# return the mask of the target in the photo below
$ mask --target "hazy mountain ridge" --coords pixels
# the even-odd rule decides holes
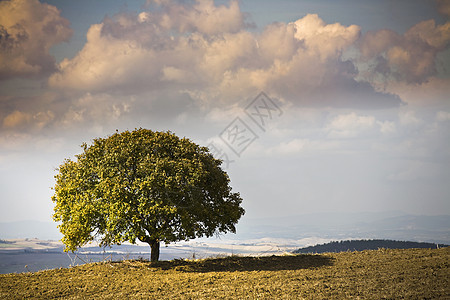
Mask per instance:
[[[277,238],[298,240],[310,237],[320,237],[327,240],[364,239],[383,239],[450,244],[450,215],[429,216],[423,215],[410,215],[399,212],[380,212],[378,213],[327,213],[307,214],[284,217],[260,218],[243,217],[237,225],[237,234],[224,235],[222,240],[245,240],[267,238]],[[58,240],[62,237],[57,228],[57,224],[53,222],[23,221],[19,222],[0,223],[0,239],[13,239],[36,238],[43,240]]]
[[[238,228],[238,235],[247,238],[259,238],[271,236],[282,238],[319,237],[332,240],[359,239],[374,239],[407,240],[411,241],[450,244],[450,215],[444,215],[431,216],[421,215],[409,215],[399,212],[384,212],[380,213],[331,213],[309,214],[287,217],[246,220],[242,221],[242,226]]]
[[[42,240],[58,240],[62,238],[62,236],[57,227],[57,224],[54,222],[45,222],[41,221],[27,220],[28,221],[4,222],[0,222],[0,239],[15,239],[36,238]]]

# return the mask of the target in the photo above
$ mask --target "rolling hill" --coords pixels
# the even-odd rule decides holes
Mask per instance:
[[[420,242],[402,241],[388,240],[375,239],[371,240],[358,240],[336,241],[331,242],[323,244],[301,248],[292,253],[315,253],[338,252],[352,251],[375,250],[382,248],[389,249],[400,249],[423,248],[433,249],[445,247],[449,245],[429,243]]]
[[[142,260],[94,263],[70,268],[65,268],[29,273],[0,275],[0,298],[5,299],[43,298],[86,299],[347,299],[351,298],[368,299],[450,299],[450,293],[450,247],[439,249],[386,249],[363,251],[320,254],[305,254],[281,256],[246,257],[233,256],[225,258],[194,260],[177,260],[152,263]]]

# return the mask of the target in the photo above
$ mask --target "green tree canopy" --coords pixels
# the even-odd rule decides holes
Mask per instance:
[[[73,251],[91,241],[99,240],[102,247],[127,241],[135,243],[137,239],[150,245],[152,262],[159,260],[159,242],[167,243],[228,232],[235,232],[235,225],[244,213],[244,209],[240,205],[242,201],[239,193],[233,193],[229,183],[229,176],[220,168],[221,160],[215,159],[206,147],[201,147],[186,138],[180,138],[170,132],[156,132],[142,128],[132,131],[118,132],[106,138],[94,139],[91,145],[83,144],[83,152],[77,156],[75,161],[68,159],[59,167],[52,199],[55,204],[53,219],[60,223],[59,228],[63,236],[62,240],[66,247],[64,251]]]

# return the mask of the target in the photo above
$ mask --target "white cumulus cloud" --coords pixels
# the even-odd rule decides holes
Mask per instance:
[[[354,138],[358,136],[363,133],[367,132],[375,127],[376,121],[375,116],[358,115],[354,112],[351,113],[339,115],[333,118],[329,123],[327,127],[329,131],[329,137],[334,138]]]
[[[377,92],[368,84],[354,81],[355,69],[351,61],[342,61],[342,52],[355,43],[360,35],[360,28],[355,25],[327,24],[317,15],[308,15],[292,23],[275,23],[268,26],[260,33],[249,32],[245,27],[244,16],[235,0],[226,5],[217,5],[212,1],[198,1],[191,5],[169,1],[158,1],[158,8],[137,14],[125,13],[104,20],[101,24],[93,24],[88,32],[85,47],[72,59],[66,59],[59,65],[59,71],[51,76],[49,83],[52,87],[94,92],[119,91],[123,93],[134,93],[170,90],[185,93],[203,105],[232,103],[263,90],[273,95],[301,105],[312,105],[351,106],[357,102],[360,106],[396,106],[400,100],[390,95]]]

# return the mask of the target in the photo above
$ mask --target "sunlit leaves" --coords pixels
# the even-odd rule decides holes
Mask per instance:
[[[54,219],[61,222],[59,226],[67,251],[72,251],[94,239],[99,239],[102,245],[119,244],[126,241],[134,243],[138,239],[142,241],[155,240],[167,243],[203,236],[211,236],[220,232],[235,232],[235,225],[244,212],[240,205],[242,201],[238,193],[232,193],[227,174],[220,167],[221,161],[214,159],[206,147],[200,147],[186,138],[181,139],[169,132],[155,132],[143,129],[114,134],[107,138],[96,138],[91,145],[83,144],[83,153],[77,156],[77,161],[66,160],[60,167],[56,177],[55,194],[51,199],[55,202]]]

